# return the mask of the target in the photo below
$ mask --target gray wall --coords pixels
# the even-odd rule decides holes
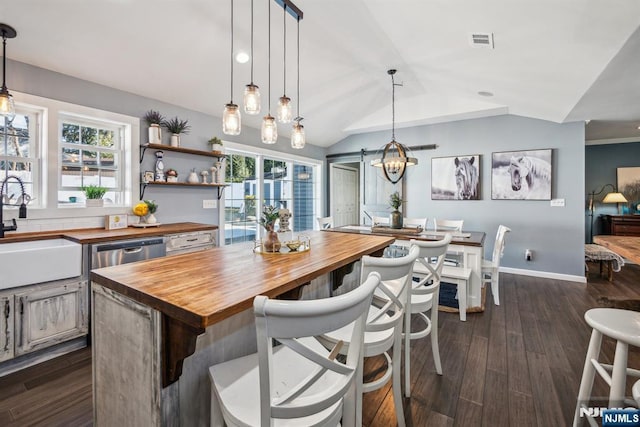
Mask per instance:
[[[633,143],[606,144],[604,145],[591,145],[586,147],[585,156],[585,166],[586,170],[585,185],[585,194],[587,195],[591,192],[598,192],[607,184],[612,184],[617,187],[617,167],[640,167],[640,142]],[[599,203],[607,193],[611,191],[611,187],[607,187],[600,195],[594,197],[594,235],[600,234],[601,226],[599,219],[599,215],[614,214],[618,214],[618,209],[617,205]],[[588,241],[590,230],[590,218],[586,210],[585,241]]]
[[[7,65],[8,86],[10,91],[15,91],[142,118],[147,110],[153,109],[160,111],[164,116],[170,118],[175,116],[189,120],[191,127],[190,133],[181,137],[181,145],[188,148],[209,150],[207,142],[212,136],[217,136],[224,140],[257,147],[264,147],[260,139],[260,131],[244,126],[240,135],[236,136],[223,135],[221,127],[221,118],[133,94],[16,61],[8,60]],[[160,204],[156,215],[159,221],[165,223],[189,221],[218,224],[218,209],[202,209],[202,199],[216,199],[217,192],[205,188],[148,186],[145,195],[145,199],[154,199]],[[164,152],[165,169],[172,167],[180,173],[179,180],[183,181],[193,166],[199,172],[212,166],[212,159],[187,155],[180,153]],[[301,150],[293,150],[288,139],[280,138],[277,144],[268,147],[269,149],[316,159],[324,159],[326,149],[308,144]],[[140,170],[154,170],[155,160],[152,150],[148,150]],[[140,130],[140,144],[146,143],[148,139],[146,123],[142,120]],[[164,143],[169,144],[169,135],[163,130]],[[219,104],[221,113],[227,100],[220,99]],[[138,196],[137,189],[134,189],[134,201]]]
[[[407,202],[405,216],[417,217],[465,219],[465,229],[487,232],[485,254],[491,254],[498,225],[503,224],[513,229],[508,235],[502,266],[578,276],[584,276],[584,163],[585,151],[583,122],[559,124],[516,116],[507,115],[497,117],[460,121],[434,125],[397,129],[396,134],[397,140],[408,146],[438,144],[437,150],[417,151],[413,153],[419,160],[419,165],[408,170],[405,191]],[[565,198],[565,207],[550,207],[549,201],[521,201],[491,200],[491,152],[538,148],[553,148],[553,179],[552,198]],[[481,201],[431,201],[431,157],[481,154]],[[361,149],[378,150],[390,140],[390,131],[351,135],[329,148],[329,154],[356,151]],[[528,248],[534,250],[534,259],[531,263],[524,260],[524,251]]]

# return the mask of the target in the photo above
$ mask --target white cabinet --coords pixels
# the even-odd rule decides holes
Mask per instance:
[[[14,299],[12,294],[8,292],[0,293],[0,362],[14,358]]]
[[[200,231],[176,234],[165,236],[166,244],[166,252],[167,256],[175,255],[194,252],[212,248],[216,246],[215,231],[205,230],[207,231]]]
[[[87,297],[87,282],[76,279],[42,284],[21,289],[14,294],[16,339],[15,346],[15,352],[16,356],[47,347],[87,334],[88,328]]]

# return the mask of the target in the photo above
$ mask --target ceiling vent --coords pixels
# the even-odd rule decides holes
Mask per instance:
[[[494,45],[493,34],[491,33],[471,33],[469,41],[472,47],[485,48],[493,49]]]

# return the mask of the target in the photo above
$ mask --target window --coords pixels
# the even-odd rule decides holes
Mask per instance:
[[[293,232],[300,232],[313,229],[316,217],[320,216],[320,183],[317,179],[321,163],[308,158],[308,163],[301,158],[282,158],[280,152],[277,159],[273,157],[273,152],[258,149],[253,153],[238,149],[227,150],[226,163],[226,179],[224,224],[225,244],[230,244],[254,240],[260,236],[260,213],[264,204],[289,209],[292,215],[290,226]],[[225,146],[232,145],[225,142]]]
[[[67,115],[61,115],[59,130],[60,161],[58,203],[65,203],[72,197],[83,198],[82,187],[90,185],[97,185],[108,188],[104,198],[117,205],[124,205],[124,173],[122,163],[125,126],[102,121],[82,119]]]
[[[23,180],[25,192],[33,199],[28,205],[33,206],[39,206],[41,201],[40,168],[40,136],[41,131],[38,126],[40,114],[38,110],[18,106],[13,120],[6,119],[0,123],[0,133],[2,137],[0,147],[0,182],[4,180],[10,174]],[[11,204],[18,203],[21,195],[21,189],[19,183],[14,180],[9,180],[3,192],[5,196],[4,202]]]

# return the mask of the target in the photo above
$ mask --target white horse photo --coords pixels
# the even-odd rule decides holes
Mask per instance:
[[[548,188],[551,180],[551,165],[546,161],[540,158],[525,156],[511,157],[509,171],[511,178],[511,186],[514,192],[523,190],[523,179],[528,185],[524,188],[530,192],[535,190],[536,187]]]
[[[474,164],[475,157],[461,158],[456,157],[454,161],[456,167],[455,172],[455,176],[457,188],[456,199],[461,200],[477,200],[478,198],[479,176],[477,167]]]

